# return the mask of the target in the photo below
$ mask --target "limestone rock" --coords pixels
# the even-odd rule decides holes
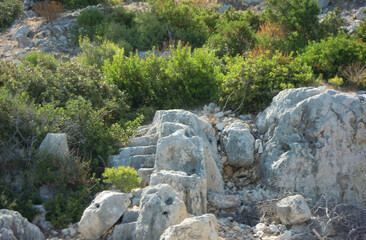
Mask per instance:
[[[365,163],[366,149],[366,110],[365,95],[352,93],[342,93],[332,90],[327,90],[323,88],[300,88],[285,90],[279,93],[273,100],[272,104],[262,113],[258,115],[256,124],[260,135],[263,135],[264,150],[260,158],[260,165],[264,180],[278,187],[298,192],[307,197],[318,198],[323,195],[338,201],[366,206],[366,199],[364,194],[366,190],[366,167]]]
[[[150,177],[154,169],[152,168],[140,168],[138,171],[138,177],[142,178],[141,179],[140,187],[141,186],[143,188],[149,185],[150,181]]]
[[[20,27],[19,27],[13,35],[11,39],[14,40],[18,38],[18,37],[22,35],[26,37],[28,36],[28,35],[31,31],[28,26],[24,25]]]
[[[114,225],[126,210],[130,203],[130,200],[127,194],[111,191],[104,191],[99,193],[88,208],[85,210],[79,223],[79,230],[86,239],[97,239],[100,237],[109,229]]]
[[[156,172],[151,175],[150,183],[152,186],[164,183],[168,184],[173,187],[177,191],[183,193],[182,199],[185,204],[187,208],[188,213],[196,215],[200,215],[207,212],[207,186],[206,179],[201,177],[197,174],[189,175],[185,172],[173,171],[167,171],[163,170],[163,171]]]
[[[329,5],[330,1],[331,0],[318,0],[318,6],[323,9],[327,7]]]
[[[48,133],[45,138],[42,142],[39,148],[39,152],[42,153],[51,154],[59,158],[64,158],[66,157],[68,153],[67,134],[63,133]]]
[[[185,239],[196,240],[217,240],[218,238],[217,226],[216,221],[216,217],[212,214],[206,214],[201,216],[190,218],[186,218],[182,223],[178,225],[172,226],[165,230],[163,234],[160,238],[160,240],[181,240]]]
[[[299,195],[293,195],[295,196],[290,196],[283,199],[276,203],[276,211],[278,216],[283,224],[287,225],[291,225],[301,223],[310,219],[311,215],[311,212],[307,203],[303,196]]]
[[[124,223],[116,225],[114,228],[112,235],[109,239],[110,240],[133,240],[137,239],[135,237],[136,231],[135,233],[136,227],[136,222],[132,222],[128,223]]]
[[[183,201],[180,198],[177,192],[173,188],[166,184],[160,184],[155,186],[151,186],[144,189],[140,203],[140,214],[137,221],[136,228],[136,239],[143,240],[157,240],[167,227],[179,224],[187,217],[187,211]]]
[[[222,142],[226,152],[228,159],[229,164],[235,167],[247,167],[253,164],[254,160],[254,146],[255,140],[250,131],[249,126],[241,122],[235,122],[224,128],[222,138]]]
[[[38,227],[28,222],[28,220],[20,215],[18,212],[10,210],[4,209],[0,209],[0,240],[41,240],[45,239],[43,234]]]
[[[20,35],[16,38],[19,46],[21,48],[33,47],[34,46],[34,42],[29,39],[29,38],[24,35]]]
[[[239,196],[231,195],[227,195],[215,193],[209,193],[208,198],[209,203],[214,207],[218,209],[222,209],[235,208],[239,207],[241,203]]]

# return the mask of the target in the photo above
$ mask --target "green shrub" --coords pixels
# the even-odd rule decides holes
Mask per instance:
[[[255,35],[248,22],[244,21],[231,21],[229,22],[223,22],[218,25],[217,34],[211,36],[208,40],[208,45],[213,48],[217,49],[217,53],[221,56],[227,55],[234,56],[238,54],[243,54],[252,47],[255,43]]]
[[[137,171],[133,168],[129,167],[120,166],[117,168],[105,168],[105,172],[101,175],[106,179],[102,180],[106,183],[110,183],[113,184],[115,188],[122,191],[123,192],[129,193],[132,189],[137,188],[141,181],[141,178],[138,177]]]
[[[117,85],[121,91],[127,91],[131,106],[135,108],[146,106],[152,106],[158,108],[166,108],[188,106],[192,106],[210,101],[216,96],[222,80],[222,74],[220,70],[220,60],[215,56],[214,52],[207,49],[195,49],[192,54],[191,47],[184,47],[179,43],[177,49],[171,49],[172,55],[167,59],[158,57],[153,53],[148,55],[145,59],[141,59],[138,55],[130,55],[130,57],[125,58],[123,50],[118,51],[111,62],[107,60],[103,68],[106,78]]]
[[[313,67],[314,71],[318,74],[323,74],[324,79],[332,78],[342,70],[342,68],[348,65],[353,62],[359,61],[360,62],[366,62],[366,43],[360,42],[353,38],[350,38],[345,35],[341,34],[335,37],[333,36],[329,37],[318,42],[313,42],[305,48],[303,52],[299,57],[301,61]]]
[[[105,18],[103,14],[98,8],[94,7],[90,7],[82,11],[78,17],[76,23],[79,28],[79,34],[83,36],[88,36],[88,38],[92,40],[94,39],[96,34],[99,34],[100,29],[102,28],[102,24]]]
[[[355,32],[356,38],[364,42],[366,42],[366,17],[355,30]],[[362,9],[364,10],[362,11],[366,13],[366,9]]]
[[[328,83],[334,86],[339,86],[343,85],[344,82],[342,78],[337,76],[335,76],[335,77],[328,80]]]
[[[65,6],[70,9],[83,8],[90,6],[95,6],[101,3],[103,3],[106,1],[102,0],[56,0],[56,1],[61,3]]]
[[[321,21],[320,25],[322,32],[323,38],[328,37],[331,35],[337,35],[338,31],[340,31],[343,26],[345,26],[345,21],[341,16],[341,11],[337,8],[333,11],[329,11],[326,15],[322,22]]]
[[[265,11],[268,18],[272,23],[280,24],[283,28],[286,34],[286,41],[287,39],[286,48],[282,51],[290,52],[305,47],[309,40],[317,40],[320,36],[320,31],[319,22],[317,17],[320,12],[320,8],[317,6],[317,2],[313,0],[266,0],[267,7]]]
[[[0,28],[5,28],[10,26],[18,17],[21,13],[23,9],[22,2],[18,0],[4,0],[0,2]]]
[[[51,70],[55,70],[57,67],[57,62],[56,58],[52,55],[47,53],[39,52],[34,52],[36,51],[29,53],[25,54],[24,58],[23,62],[24,61],[31,64],[35,67],[37,66],[44,67]]]
[[[237,109],[243,112],[257,112],[262,110],[268,106],[274,96],[284,89],[305,86],[318,82],[310,67],[297,61],[291,56],[285,56],[278,52],[272,55],[261,55],[257,57],[249,57],[245,59],[241,56],[234,58],[226,58],[227,63],[226,68],[225,80],[223,84],[223,91],[221,95],[221,100],[224,104],[228,100],[228,109]]]

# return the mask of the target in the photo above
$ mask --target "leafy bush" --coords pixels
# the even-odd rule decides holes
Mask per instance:
[[[18,17],[21,13],[23,9],[22,2],[18,0],[4,0],[0,2],[0,28],[5,28],[11,25]]]
[[[137,171],[133,168],[129,167],[120,166],[117,168],[105,168],[105,172],[101,175],[106,179],[102,180],[106,183],[110,183],[114,185],[116,189],[120,190],[123,192],[129,193],[132,189],[137,188],[141,181],[141,178],[138,177]]]
[[[353,62],[357,61],[362,62],[366,62],[366,44],[358,41],[345,35],[342,34],[337,36],[332,36],[322,40],[319,42],[313,42],[305,48],[303,52],[299,57],[301,61],[313,67],[314,71],[318,74],[323,74],[324,79],[332,78],[342,70],[342,68]]]
[[[119,89],[128,93],[129,98],[131,105],[135,108],[143,106],[153,106],[159,108],[166,108],[188,106],[194,106],[198,104],[206,102],[217,96],[218,89],[222,80],[222,74],[220,70],[220,60],[215,56],[214,52],[207,49],[195,49],[192,54],[191,47],[185,47],[178,43],[177,49],[171,49],[172,55],[167,59],[158,57],[153,53],[148,55],[145,59],[140,59],[139,55],[131,55],[126,58],[122,49],[115,54],[112,61],[107,60],[103,68],[106,78],[117,85]]]
[[[284,46],[284,35],[285,35],[282,28],[278,25],[274,24],[270,22],[265,22],[267,23],[262,24],[256,34],[257,43],[256,48],[257,46],[256,51],[260,51],[262,54],[266,54],[267,49],[268,50],[273,53],[277,50],[281,50]]]
[[[284,89],[305,86],[316,83],[318,80],[313,73],[310,67],[296,60],[291,56],[285,56],[278,52],[272,55],[261,55],[257,57],[249,57],[245,59],[240,56],[233,58],[226,58],[226,71],[225,80],[223,84],[223,91],[221,95],[221,100],[224,104],[227,100],[229,109],[236,109],[242,112],[257,112],[268,106],[274,96]]]
[[[344,81],[341,77],[335,76],[335,77],[328,80],[328,83],[334,86],[341,86],[344,82]]]
[[[238,54],[242,54],[248,50],[254,45],[255,41],[255,35],[248,22],[244,21],[231,21],[229,22],[225,22],[218,24],[217,34],[211,36],[208,40],[208,44],[213,48],[218,50],[217,53],[221,56],[227,55],[234,56]]]
[[[102,0],[56,0],[56,1],[61,3],[69,9],[84,8],[88,6],[95,6],[106,1]]]
[[[336,35],[341,29],[345,24],[345,20],[341,17],[341,13],[339,9],[337,7],[335,10],[331,11],[329,11],[323,20],[320,24],[320,26],[322,31],[323,37],[328,37],[331,35]]]
[[[47,53],[39,52],[34,52],[31,52],[24,55],[24,57],[23,61],[31,64],[35,67],[37,66],[44,67],[51,70],[55,70],[57,67],[57,62],[56,58],[52,55]]]
[[[93,40],[95,36],[98,32],[100,29],[105,17],[104,17],[103,13],[97,8],[95,7],[91,7],[82,11],[78,17],[77,18],[76,23],[79,28],[79,34],[83,36],[88,36],[89,39]]]
[[[357,38],[358,39],[364,42],[366,42],[366,17],[355,30],[355,34]],[[362,9],[364,10],[362,11],[366,13],[366,9]]]
[[[286,49],[282,49],[287,52],[294,51],[300,48],[303,48],[307,44],[309,40],[315,40],[319,38],[319,22],[317,17],[320,12],[320,8],[317,6],[317,2],[313,0],[266,0],[267,7],[265,11],[268,18],[272,23],[276,23],[281,25],[286,34]]]

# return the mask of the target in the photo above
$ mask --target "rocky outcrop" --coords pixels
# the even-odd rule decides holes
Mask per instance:
[[[211,214],[204,214],[206,215],[190,218],[186,218],[181,224],[169,227],[170,228],[166,229],[160,238],[160,240],[181,240],[185,239],[196,240],[217,240],[218,236],[216,222],[216,217]]]
[[[67,134],[63,133],[48,133],[45,138],[42,142],[39,148],[39,152],[41,153],[50,154],[58,158],[64,158],[67,156],[68,152]]]
[[[224,128],[221,139],[228,159],[228,164],[229,164],[235,167],[248,167],[253,164],[254,160],[254,152],[255,140],[252,134],[251,134],[249,126],[247,124],[240,122],[235,122]]]
[[[131,202],[127,194],[111,191],[104,191],[99,193],[88,208],[85,210],[79,223],[79,230],[86,239],[98,239],[117,222],[122,215],[127,209],[127,208]]]
[[[0,212],[0,240],[41,240],[45,238],[43,234],[38,227],[28,222],[28,220],[20,215],[18,212],[6,209],[2,209]]]
[[[187,217],[187,211],[184,203],[178,193],[170,186],[166,184],[160,184],[155,186],[151,186],[144,189],[140,203],[140,213],[136,225],[136,239],[143,240],[158,240],[165,229],[171,226],[179,224]]]
[[[199,215],[205,213],[207,209],[207,192],[211,191],[214,192],[223,193],[223,181],[219,169],[222,168],[222,162],[218,155],[215,135],[215,131],[209,123],[201,119],[196,115],[190,112],[182,110],[170,110],[168,111],[157,111],[154,118],[153,122],[150,126],[139,129],[143,136],[131,140],[129,147],[122,148],[119,154],[110,157],[110,163],[113,167],[124,166],[131,166],[137,169],[146,168],[153,168],[154,172],[151,175],[149,183],[143,182],[144,185],[156,185],[162,183],[168,183],[176,190],[184,193],[183,199],[187,207],[189,213]],[[140,171],[140,175],[145,177],[150,171]]]
[[[293,195],[295,196],[291,196],[284,198],[278,202],[277,201],[276,208],[276,212],[280,220],[283,224],[288,225],[298,224],[303,222],[309,220],[311,216],[311,212],[307,203],[303,196],[299,195]]]
[[[366,164],[366,105],[365,101],[366,95],[351,93],[342,93],[322,88],[301,88],[284,90],[275,97],[272,103],[263,113],[259,114],[256,124],[264,142],[264,151],[261,156],[260,161],[263,177],[269,184],[285,189],[299,192],[305,196],[319,198],[323,193],[326,197],[350,203],[366,205]]]

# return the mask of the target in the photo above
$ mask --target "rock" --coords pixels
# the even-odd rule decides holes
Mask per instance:
[[[256,139],[255,142],[255,149],[256,149],[258,154],[264,153],[263,152],[263,148],[262,141],[260,139]]]
[[[15,40],[16,39],[20,36],[23,35],[25,37],[27,37],[31,31],[28,26],[24,25],[20,27],[19,27],[16,32],[15,32],[11,38],[11,40]]]
[[[361,21],[365,19],[366,18],[366,14],[363,10],[363,9],[360,9],[356,14],[356,19],[361,20]],[[364,10],[365,9],[366,9],[365,7]]]
[[[225,125],[226,124],[219,122],[221,123],[216,124],[216,128],[220,131],[222,131],[224,129]]]
[[[227,4],[223,4],[218,10],[217,8],[217,12],[222,13],[223,13],[231,8],[232,6]]]
[[[165,230],[163,234],[161,235],[160,240],[181,240],[185,239],[196,240],[217,240],[218,238],[217,226],[216,221],[216,217],[212,214],[206,214],[198,217],[187,218],[179,225],[172,226]]]
[[[45,221],[45,216],[47,212],[46,211],[44,207],[42,206],[44,205],[35,205],[33,206],[39,213],[36,215],[35,215],[32,221],[32,224],[38,225],[40,222]]]
[[[291,225],[301,223],[306,221],[310,219],[311,215],[311,212],[308,205],[305,200],[303,196],[299,195],[293,195],[295,196],[290,196],[283,199],[276,203],[276,212],[282,223],[286,225]]]
[[[160,184],[155,186],[150,186],[144,189],[140,203],[140,214],[137,221],[136,228],[136,239],[141,240],[158,240],[165,229],[171,226],[179,224],[187,217],[187,211],[183,201],[180,198],[177,192],[173,188],[166,184]]]
[[[122,193],[118,192],[108,191],[104,191],[99,193],[88,208],[84,212],[79,223],[79,230],[86,239],[97,239],[100,237],[115,224],[126,210],[130,203],[131,202],[127,194]]]
[[[212,192],[208,194],[208,200],[211,205],[217,209],[223,209],[236,208],[240,206],[241,202],[238,196],[232,195],[226,195]]]
[[[41,240],[46,239],[38,227],[28,222],[28,220],[20,215],[18,212],[10,210],[4,209],[0,209],[0,240]]]
[[[20,35],[16,38],[19,46],[21,48],[33,47],[34,45],[33,41],[32,41],[27,37],[24,35]]]
[[[241,122],[234,122],[225,128],[221,139],[226,153],[228,158],[228,163],[235,167],[248,167],[253,164],[254,160],[254,144],[255,140],[250,131],[249,127]]]
[[[48,199],[53,198],[55,193],[54,192],[53,190],[46,185],[43,185],[39,187],[39,196],[41,197],[42,201],[46,201]]]
[[[307,197],[316,199],[324,195],[337,201],[366,206],[366,199],[363,194],[366,190],[366,185],[361,183],[366,182],[366,167],[365,163],[366,149],[366,103],[362,100],[362,95],[351,93],[341,93],[336,91],[319,88],[301,88],[285,90],[279,93],[273,100],[270,106],[262,113],[258,115],[256,124],[260,135],[264,135],[263,139],[265,147],[260,159],[260,165],[263,179],[272,185],[280,188],[298,192]]]
[[[138,218],[140,212],[138,208],[132,208],[134,209],[130,209],[126,211],[123,215],[122,219],[122,223],[125,223],[136,222]]]
[[[183,193],[182,199],[185,204],[187,208],[188,213],[196,215],[200,215],[207,212],[207,183],[205,178],[203,178],[196,174],[190,175],[184,172],[178,171],[169,171],[161,170],[163,171],[156,172],[151,175],[151,179],[150,181],[152,186],[164,183],[168,184],[172,187],[177,191]]]
[[[110,240],[135,240],[136,228],[136,222],[132,222],[128,223],[124,223],[116,225],[115,226],[112,235],[109,239]]]
[[[264,231],[266,228],[267,227],[266,224],[262,223],[258,223],[255,227],[255,229],[258,233],[260,231],[264,232]]]
[[[227,165],[224,167],[224,171],[228,178],[231,178],[233,176],[234,172],[233,167],[229,165]]]
[[[138,177],[142,178],[141,179],[140,187],[141,186],[143,188],[149,185],[150,181],[150,177],[154,169],[152,168],[140,168],[138,171]]]
[[[329,4],[330,2],[330,0],[318,0],[318,6],[322,9],[326,8]]]
[[[48,133],[45,138],[42,142],[39,148],[39,152],[41,153],[50,154],[55,156],[59,158],[65,158],[68,154],[67,134],[63,133]]]
[[[285,231],[280,235],[278,237],[279,240],[291,240],[292,235],[291,231],[285,230],[287,231]]]
[[[215,117],[220,118],[224,116],[224,113],[223,112],[219,112],[215,114]]]
[[[9,48],[11,47],[6,45],[1,48],[3,48],[3,52],[11,51],[9,50],[12,48]]]
[[[63,33],[63,31],[59,25],[56,25],[52,27],[51,31],[56,38],[59,38]]]
[[[26,11],[23,13],[27,16],[26,17],[30,18],[35,16],[36,15],[34,11],[32,10],[28,10],[30,11]]]

